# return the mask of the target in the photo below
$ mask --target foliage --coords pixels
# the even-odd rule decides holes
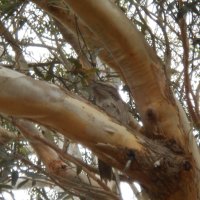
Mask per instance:
[[[0,43],[4,50],[0,58],[0,64],[5,67],[20,71],[33,78],[53,83],[64,89],[72,91],[93,102],[88,85],[90,79],[95,75],[99,81],[106,83],[111,83],[119,88],[123,88],[121,92],[127,95],[126,102],[131,112],[139,121],[140,117],[135,107],[134,101],[129,93],[129,89],[121,80],[117,73],[109,68],[106,64],[99,60],[98,53],[90,49],[80,29],[78,22],[75,19],[75,24],[77,32],[77,36],[80,40],[77,46],[70,43],[70,37],[68,42],[60,29],[57,21],[35,5],[29,1],[0,1]],[[194,126],[197,141],[199,141],[200,133],[200,126],[197,119],[199,115],[200,71],[200,1],[185,1],[181,4],[179,1],[135,0],[116,0],[115,3],[137,27],[138,29],[153,48],[165,64],[165,68],[170,84],[174,91],[176,96],[183,106],[191,122]],[[1,179],[0,191],[9,191],[15,187],[20,188],[24,186],[28,180],[31,180],[33,189],[29,190],[34,199],[55,199],[58,197],[52,197],[47,195],[45,189],[37,187],[38,182],[42,181],[49,187],[53,186],[54,180],[49,178],[49,174],[45,172],[43,164],[39,158],[33,156],[34,153],[27,141],[19,134],[18,140],[12,140],[0,149],[0,167]],[[63,138],[55,131],[38,126],[38,128],[50,141],[58,146],[63,143],[63,151],[67,150],[71,141]],[[97,165],[96,157],[89,151],[83,147],[81,151],[84,162],[90,165],[95,169]],[[4,127],[12,132],[18,132],[14,126],[10,117],[2,115],[0,123]],[[71,192],[65,191],[57,192],[59,199],[73,199]],[[19,69],[18,65],[19,59],[20,54],[27,63],[27,69]],[[181,22],[185,18],[186,28]],[[89,63],[90,68],[85,67],[85,63]],[[81,169],[77,167],[77,173],[81,173]],[[68,9],[66,5],[63,9]],[[19,182],[19,178],[24,178]],[[83,41],[83,46],[80,42]]]

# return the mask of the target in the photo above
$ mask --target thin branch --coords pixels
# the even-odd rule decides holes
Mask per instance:
[[[21,66],[21,70],[27,70],[28,68],[27,62],[26,61],[23,55],[22,49],[21,48],[19,44],[19,41],[15,39],[11,33],[5,28],[4,24],[0,21],[0,35],[1,33],[12,47],[16,54],[15,58],[16,62],[16,68],[19,69],[20,69]]]
[[[198,113],[196,113],[194,109],[190,98],[190,94],[192,93],[192,90],[189,75],[189,42],[187,34],[187,24],[183,16],[181,17],[180,17],[179,21],[178,21],[181,33],[181,39],[183,46],[183,55],[184,73],[184,88],[185,86],[186,99],[188,107],[189,112],[191,116],[193,122],[196,127],[200,127],[200,117]],[[182,0],[179,0],[179,3],[180,9],[182,8],[183,4]],[[195,101],[194,102],[195,104]]]

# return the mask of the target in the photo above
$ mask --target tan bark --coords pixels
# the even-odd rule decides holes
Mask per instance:
[[[115,60],[119,65],[120,70],[123,74],[129,86],[146,129],[146,134],[155,132],[169,139],[173,139],[178,143],[188,156],[192,150],[193,157],[190,162],[194,159],[195,164],[193,167],[199,169],[199,153],[193,142],[193,146],[188,145],[191,139],[188,135],[191,129],[182,108],[178,105],[169,87],[164,71],[163,67],[150,48],[145,43],[139,32],[135,29],[125,16],[110,1],[104,0],[98,3],[91,0],[83,1],[85,2],[79,1],[65,0],[68,4],[75,12],[102,41],[112,55]],[[195,181],[194,184],[190,189],[188,185],[183,186],[187,192],[187,196],[183,191],[176,196],[177,199],[179,195],[185,199],[190,198],[189,192],[199,196],[199,192],[197,188],[195,190]],[[176,199],[173,196],[172,199]]]
[[[184,177],[180,176],[180,180],[185,177],[184,181],[188,181],[188,174],[192,173],[191,166],[192,164],[189,159],[187,160],[184,153],[173,141],[161,140],[155,142],[143,136],[135,130],[131,131],[121,125],[116,121],[83,99],[71,94],[70,92],[65,92],[61,90],[56,86],[51,85],[45,82],[34,80],[19,73],[1,67],[0,72],[0,111],[6,114],[22,118],[27,118],[31,120],[53,128],[57,130],[66,136],[87,146],[94,152],[104,161],[113,166],[123,171],[134,180],[138,180],[147,190],[150,195],[157,198],[161,196],[169,195],[170,192],[174,192],[174,188],[179,187],[176,185],[177,179],[177,174],[184,174]],[[165,192],[166,183],[167,179],[168,188]],[[47,154],[42,157],[44,160]],[[158,193],[160,189],[164,190]]]
[[[128,148],[133,146],[139,150],[142,148],[138,141],[139,140],[124,127],[116,122],[97,108],[88,102],[72,94],[67,91],[63,91],[56,86],[40,81],[36,81],[19,73],[10,70],[2,67],[0,69],[1,74],[0,77],[0,83],[1,97],[0,101],[1,103],[0,107],[1,111],[7,114],[34,119],[38,119],[44,124],[57,127],[61,132],[65,132],[65,134],[73,134],[73,139],[80,140],[89,145],[96,142],[108,143],[112,145],[122,145]],[[79,119],[81,123],[77,126]],[[92,131],[96,129],[96,132]]]
[[[60,89],[43,82],[35,81],[8,70],[1,68],[0,87],[1,91],[0,98],[0,110],[4,113],[30,119],[56,129],[65,135],[88,146],[105,161],[119,169],[123,170],[125,174],[138,181],[143,185],[152,199],[175,200],[184,199],[188,200],[192,199],[196,200],[200,198],[199,172],[200,166],[199,152],[191,132],[191,127],[179,102],[175,99],[165,75],[165,71],[161,63],[149,46],[147,45],[141,35],[118,8],[108,0],[95,1],[93,0],[65,0],[71,9],[79,16],[84,32],[86,38],[91,38],[91,46],[95,49],[96,47],[106,49],[103,53],[114,61],[111,63],[107,62],[119,72],[128,85],[131,91],[142,119],[144,126],[144,130],[139,133],[135,130],[131,131],[124,127],[84,100],[76,97],[68,92],[61,91]],[[51,6],[44,5],[50,1],[40,1],[34,1],[54,16],[64,27],[69,28],[73,32],[73,26],[71,18],[69,20],[63,17],[68,15],[66,10]],[[125,168],[128,162],[130,167]],[[140,135],[141,132],[148,137]]]

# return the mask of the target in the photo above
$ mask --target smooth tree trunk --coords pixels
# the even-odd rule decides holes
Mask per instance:
[[[192,134],[192,128],[181,105],[176,99],[170,87],[169,82],[166,76],[166,70],[164,65],[145,41],[142,36],[125,16],[111,1],[105,0],[98,1],[90,0],[66,0],[64,1],[77,16],[86,38],[91,40],[89,44],[92,49],[102,47],[99,53],[99,57],[118,72],[129,87],[144,126],[140,129],[132,127],[132,129],[127,128],[92,104],[68,91],[63,90],[55,86],[42,81],[34,80],[19,73],[2,67],[0,69],[0,112],[19,118],[25,118],[52,128],[58,131],[69,138],[87,146],[106,163],[120,170],[129,177],[133,181],[138,181],[146,191],[151,199],[160,200],[200,200],[200,185],[199,176],[200,162],[199,151]],[[73,26],[69,23],[72,18],[68,21],[62,17],[67,15],[69,12],[62,9],[58,10],[59,6],[48,1],[41,1],[33,0],[37,5],[44,9],[61,24],[62,28],[68,30],[73,36],[74,32]]]

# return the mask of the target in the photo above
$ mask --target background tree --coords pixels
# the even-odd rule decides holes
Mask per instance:
[[[200,183],[199,178],[200,161],[198,144],[200,127],[199,96],[200,87],[199,76],[200,72],[199,63],[200,32],[199,27],[199,1],[126,1],[60,0],[56,1],[44,0],[34,1],[0,1],[1,18],[0,25],[1,62],[0,71],[0,102],[1,124],[0,134],[1,150],[1,191],[12,193],[12,188],[30,188],[32,198],[53,199],[120,199],[121,194],[119,188],[120,182],[128,182],[138,199],[164,199],[168,200],[187,199],[200,199]],[[140,184],[142,191],[138,192],[134,184],[135,180]],[[126,96],[125,103],[119,96],[118,89]],[[45,185],[57,192],[55,193],[46,192]],[[103,164],[98,166],[96,155]]]

